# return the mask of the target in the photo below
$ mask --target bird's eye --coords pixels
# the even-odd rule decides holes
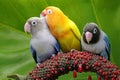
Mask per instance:
[[[34,25],[36,25],[38,23],[34,21],[33,20],[31,24]]]
[[[94,34],[97,33],[97,29],[95,27],[93,31]]]
[[[50,9],[48,9],[47,12],[47,14],[52,14],[52,10]]]

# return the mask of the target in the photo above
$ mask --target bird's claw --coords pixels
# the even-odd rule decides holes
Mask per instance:
[[[40,63],[35,64],[37,65],[38,68],[40,64]]]
[[[69,52],[73,52],[78,51],[74,49],[70,49],[72,50]]]

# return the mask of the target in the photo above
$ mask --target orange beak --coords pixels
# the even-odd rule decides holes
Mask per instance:
[[[40,15],[40,17],[45,17],[46,15],[46,10],[43,10]]]

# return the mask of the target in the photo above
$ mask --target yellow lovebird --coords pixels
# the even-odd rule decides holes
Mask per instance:
[[[71,51],[71,49],[81,50],[81,35],[79,30],[76,24],[65,15],[58,7],[53,6],[49,6],[47,7],[41,12],[40,17],[45,17],[46,20],[48,25],[51,32],[55,37],[58,41],[60,45],[60,47],[63,52],[67,52]]]

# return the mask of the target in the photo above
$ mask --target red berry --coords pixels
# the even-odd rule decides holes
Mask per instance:
[[[44,64],[41,64],[40,67],[43,68],[44,66]]]
[[[58,74],[58,72],[56,71],[53,73]]]
[[[99,72],[101,75],[103,73],[102,69],[100,69]]]
[[[51,75],[52,74],[55,72],[51,71]]]
[[[92,77],[90,76],[88,76],[88,80],[92,80]]]
[[[30,70],[29,75],[32,75],[33,72],[31,71]]]
[[[40,80],[44,80],[44,78],[40,78]]]
[[[82,72],[83,71],[82,66],[82,64],[79,64],[78,67],[78,72]]]
[[[68,64],[68,61],[66,61],[66,64]]]
[[[37,76],[33,76],[33,80],[34,78],[36,80],[37,78]]]
[[[47,74],[46,77],[49,78],[50,78],[50,74]]]
[[[57,61],[55,65],[58,66],[59,65]]]
[[[117,80],[114,78],[112,78],[112,80]]]
[[[87,71],[89,68],[89,66],[86,66]]]
[[[68,69],[71,70],[72,69],[69,65]]]
[[[89,60],[92,60],[92,56],[89,56]]]
[[[106,63],[108,61],[105,59],[103,59],[103,62]]]
[[[113,74],[116,75],[119,73],[116,71],[114,71]]]
[[[99,63],[96,65],[101,66],[101,63],[97,62]]]
[[[60,71],[63,71],[63,68],[59,68]]]
[[[108,72],[105,72],[106,77],[108,74]]]
[[[74,63],[76,66],[78,63],[77,59]]]
[[[86,54],[83,58],[86,59],[87,59],[87,58]]]
[[[101,80],[100,76],[99,75],[98,80]]]
[[[83,64],[85,64],[87,62],[83,60],[82,63]]]
[[[120,80],[120,77],[117,79]]]
[[[76,78],[77,76],[77,71],[75,69],[73,72],[73,77]]]
[[[100,60],[104,59],[100,56],[99,59]]]

